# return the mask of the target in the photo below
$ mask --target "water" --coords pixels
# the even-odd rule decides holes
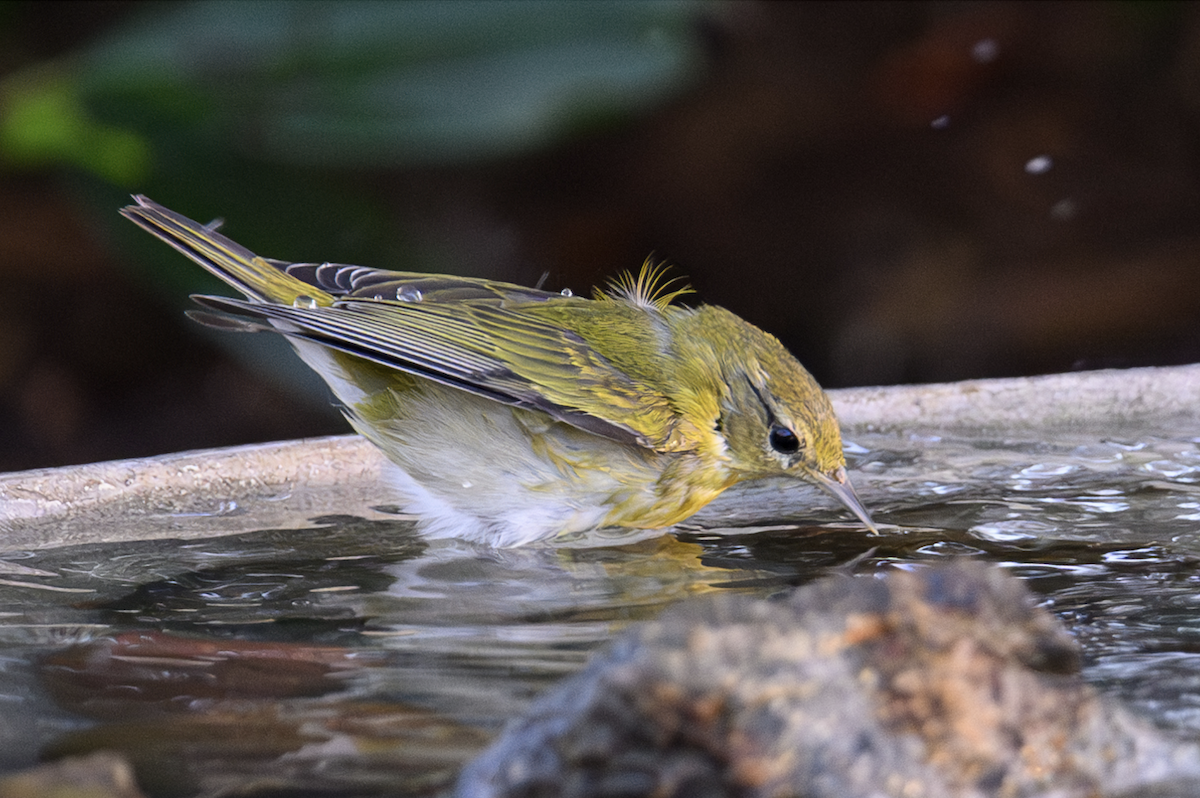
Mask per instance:
[[[766,597],[840,569],[869,572],[952,556],[987,558],[1024,578],[1082,642],[1088,680],[1174,730],[1200,734],[1200,439],[1191,431],[1133,437],[1063,436],[1052,442],[1017,438],[860,435],[849,444],[853,479],[885,534],[873,538],[829,503],[806,513],[796,507],[813,496],[761,484],[705,512],[675,533],[622,546],[491,550],[454,542],[425,543],[413,534],[407,518],[376,512],[316,519],[312,530],[268,530],[216,539],[80,546],[5,556],[0,579],[0,769],[33,765],[40,753],[114,748],[131,752],[144,784],[157,795],[215,794],[233,788],[282,795],[330,791],[359,795],[437,795],[464,759],[540,691],[583,665],[588,653],[625,627],[693,594],[732,590]]]

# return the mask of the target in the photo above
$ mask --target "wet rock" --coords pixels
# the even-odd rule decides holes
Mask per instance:
[[[1174,739],[1098,693],[1081,679],[1077,645],[1050,614],[1036,607],[1022,583],[998,569],[964,562],[909,572],[896,570],[881,578],[834,578],[800,589],[785,600],[767,602],[729,595],[686,604],[620,637],[582,672],[545,696],[464,771],[458,786],[458,798],[493,796],[805,796],[811,798],[985,796],[1100,796],[1171,783],[1200,784],[1200,747]]]
[[[433,796],[449,788],[463,763],[486,742],[483,733],[423,709],[394,702],[313,702],[293,706],[274,702],[226,701],[199,712],[179,712],[102,724],[62,735],[41,753],[51,759],[107,752],[123,757],[147,794],[161,798],[165,796],[287,798],[395,798],[399,796]],[[50,798],[39,793],[13,793],[24,798]]]
[[[62,707],[105,722],[60,735],[41,751],[43,758],[86,762],[103,751],[119,758],[128,775],[153,796],[357,796],[431,795],[450,786],[462,764],[485,745],[487,735],[430,711],[398,702],[368,702],[345,695],[348,680],[381,661],[379,656],[363,650],[282,642],[200,639],[147,630],[125,633],[68,647],[45,658],[41,671],[43,683]],[[110,792],[4,792],[0,781],[0,798],[124,798]]]
[[[100,752],[84,757],[74,757],[43,765],[0,778],[0,798],[144,798],[144,794],[137,787],[131,767],[123,757],[110,752]]]

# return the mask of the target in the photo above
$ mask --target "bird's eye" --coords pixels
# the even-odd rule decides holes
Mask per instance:
[[[792,430],[781,426],[776,426],[771,429],[769,436],[769,443],[774,450],[782,454],[795,454],[800,448],[800,440]]]

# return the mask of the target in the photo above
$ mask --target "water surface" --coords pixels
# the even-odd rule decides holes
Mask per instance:
[[[956,555],[987,559],[1021,575],[1082,642],[1088,680],[1170,728],[1193,736],[1200,726],[1200,436],[1176,429],[1131,437],[1060,436],[1053,441],[978,436],[858,435],[848,445],[853,478],[885,534],[871,537],[830,502],[811,507],[814,492],[760,484],[710,508],[673,533],[626,544],[603,536],[566,547],[494,550],[453,542],[420,540],[405,517],[383,507],[314,519],[307,530],[271,530],[204,540],[89,545],[4,555],[0,581],[0,769],[31,766],[40,754],[113,747],[132,752],[146,788],[161,795],[216,794],[229,788],[265,794],[426,795],[442,791],[457,766],[541,690],[582,666],[588,653],[625,627],[689,596],[716,590],[771,596],[835,571],[867,573]]]

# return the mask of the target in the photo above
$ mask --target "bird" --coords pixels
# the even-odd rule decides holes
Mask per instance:
[[[296,263],[261,257],[217,231],[218,223],[201,224],[138,194],[120,213],[234,288],[242,297],[194,295],[193,319],[225,330],[282,333],[303,361],[326,381],[352,428],[377,446],[393,464],[389,477],[401,508],[417,517],[418,529],[429,538],[458,538],[501,548],[555,540],[600,528],[651,530],[670,527],[688,518],[736,483],[770,477],[789,477],[817,485],[847,507],[873,535],[879,533],[847,476],[840,429],[831,401],[813,377],[777,339],[720,306],[678,302],[691,291],[648,260],[639,273],[626,272],[589,297],[476,278],[385,270],[335,263]]]

